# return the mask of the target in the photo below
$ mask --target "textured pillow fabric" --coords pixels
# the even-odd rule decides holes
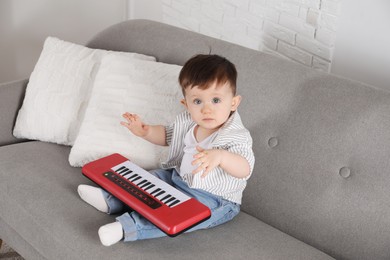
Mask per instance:
[[[178,80],[178,76],[182,66],[131,59],[124,57],[104,57],[100,69],[96,77],[95,83],[88,107],[77,138],[70,152],[69,161],[72,166],[83,166],[84,164],[112,153],[119,153],[146,169],[158,168],[162,159],[166,159],[168,152],[168,148],[154,145],[134,135],[124,126],[120,125],[120,121],[124,121],[121,115],[125,112],[138,114],[146,124],[160,124],[164,125],[172,122],[178,113],[182,112],[184,108],[180,103],[182,95]]]
[[[30,77],[23,104],[19,112],[13,133],[15,137],[44,141],[67,145],[72,145],[77,135],[89,98],[91,89],[102,58],[106,56],[125,56],[131,58],[143,59],[155,61],[154,57],[147,56],[133,53],[115,52],[103,50],[92,49],[52,37],[48,37],[45,42],[44,46],[38,61]]]

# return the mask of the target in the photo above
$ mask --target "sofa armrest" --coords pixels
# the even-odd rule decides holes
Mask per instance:
[[[20,142],[25,140],[15,138],[12,133],[18,112],[22,104],[28,80],[24,79],[25,80],[21,80],[5,83],[1,83],[0,86],[0,146],[16,143]]]

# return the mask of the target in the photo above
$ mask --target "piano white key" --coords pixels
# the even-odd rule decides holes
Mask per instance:
[[[138,186],[138,182],[139,184],[142,180],[143,179],[138,177],[136,178],[132,181],[130,181],[134,184]]]
[[[126,178],[131,181],[137,177],[139,175],[133,172],[134,173],[130,174],[131,175]]]

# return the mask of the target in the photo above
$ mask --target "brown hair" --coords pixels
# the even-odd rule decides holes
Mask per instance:
[[[183,95],[185,96],[185,91],[188,87],[192,88],[196,86],[202,89],[206,89],[215,82],[219,85],[229,82],[230,86],[232,89],[233,95],[236,95],[236,88],[237,72],[234,64],[225,58],[218,55],[210,55],[200,54],[193,57],[187,61],[181,70],[179,76],[179,82],[182,88]]]

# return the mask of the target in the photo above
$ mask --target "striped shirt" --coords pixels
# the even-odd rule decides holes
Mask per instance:
[[[247,181],[252,173],[255,159],[252,148],[252,139],[248,130],[243,125],[238,112],[234,112],[219,130],[217,135],[213,140],[211,144],[212,149],[223,149],[242,156],[247,160],[250,167],[250,174],[244,178],[237,178],[230,175],[220,167],[215,168],[204,178],[200,178],[201,174],[184,173],[180,173],[180,168],[184,153],[184,140],[187,133],[196,124],[191,118],[189,113],[186,111],[177,116],[173,124],[165,127],[167,144],[170,146],[168,160],[161,165],[165,168],[175,168],[180,174],[184,181],[188,184],[190,188],[201,189],[238,204],[241,204],[242,194],[246,186]]]

